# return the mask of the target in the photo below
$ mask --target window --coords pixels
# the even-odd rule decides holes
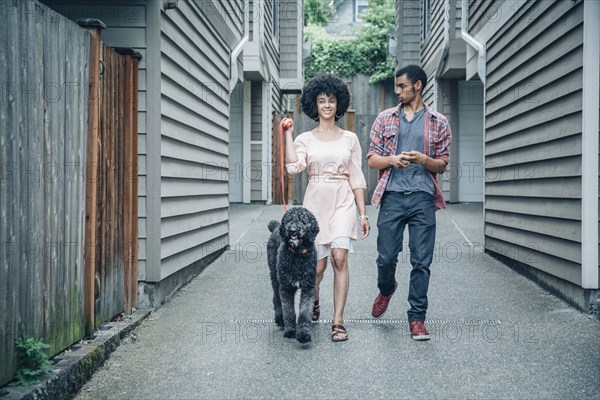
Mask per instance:
[[[422,40],[426,39],[429,33],[431,22],[431,15],[430,0],[425,0],[421,3],[423,4],[422,27]]]
[[[357,21],[361,21],[360,14],[368,8],[368,0],[355,0],[355,20]]]

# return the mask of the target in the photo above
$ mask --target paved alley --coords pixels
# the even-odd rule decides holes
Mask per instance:
[[[370,316],[372,302],[377,293],[375,257],[377,209],[368,208],[373,233],[366,240],[357,242],[350,257],[350,289],[345,315],[349,338],[348,342],[334,343],[330,341],[333,270],[328,266],[321,288],[321,321],[313,325],[313,342],[306,345],[284,338],[273,322],[270,281],[266,260],[267,222],[282,217],[282,206],[231,205],[231,249],[148,318],[112,355],[106,363],[82,389],[76,399],[298,399],[457,398],[574,399],[597,398],[600,394],[600,323],[573,308],[483,252],[482,208],[480,204],[458,204],[437,213],[438,226],[436,252],[432,268],[427,326],[432,336],[429,342],[415,342],[410,339],[406,318],[409,265],[406,253],[401,254],[397,276],[399,287],[381,321]]]

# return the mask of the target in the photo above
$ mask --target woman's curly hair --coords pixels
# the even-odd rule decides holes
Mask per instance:
[[[302,112],[312,119],[318,121],[317,96],[321,94],[334,95],[337,101],[336,110],[335,121],[338,121],[344,115],[348,108],[350,103],[350,93],[347,85],[339,78],[332,74],[324,74],[315,77],[309,80],[302,90],[301,101]]]

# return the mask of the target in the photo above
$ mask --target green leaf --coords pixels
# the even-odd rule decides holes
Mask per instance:
[[[395,30],[395,0],[369,0],[369,7],[361,17],[364,22],[355,39],[341,39],[327,35],[323,27],[327,22],[313,22],[317,17],[313,15],[305,30],[306,39],[311,41],[311,50],[312,58],[305,66],[305,76],[307,80],[319,74],[333,72],[340,76],[349,77],[359,74],[369,75],[371,85],[394,77],[395,59],[388,55],[388,37]],[[305,0],[305,12],[307,5],[312,14],[316,8],[324,9],[322,3],[330,3],[326,0]],[[317,7],[317,3],[322,4]]]

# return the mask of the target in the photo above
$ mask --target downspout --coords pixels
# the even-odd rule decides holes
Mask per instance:
[[[587,1],[582,4],[584,8],[583,27],[583,67],[582,122],[582,186],[581,225],[582,289],[599,289],[598,245],[599,241],[598,226],[599,189],[598,180],[599,173],[598,134],[600,128],[599,124],[600,90],[600,61],[598,57],[598,51],[600,40],[600,28],[597,21],[600,16],[600,3],[596,1]]]
[[[231,94],[235,88],[238,78],[239,78],[237,64],[237,60],[243,48],[249,39],[249,0],[244,0],[244,35],[239,42],[235,47],[232,52],[230,58],[230,72],[229,93]]]
[[[483,86],[483,122],[482,127],[483,141],[483,157],[484,157],[482,169],[483,177],[483,186],[482,190],[483,196],[483,216],[484,228],[485,226],[486,217],[485,194],[486,162],[485,157],[486,152],[485,145],[486,147],[485,136],[486,114],[486,51],[485,46],[468,33],[468,20],[469,0],[462,0],[461,7],[461,36],[464,41],[478,51],[477,69],[480,80]]]
[[[486,53],[485,46],[468,33],[468,16],[469,0],[463,0],[461,4],[461,36],[464,41],[478,51],[477,71],[480,79],[485,88],[486,78]]]

